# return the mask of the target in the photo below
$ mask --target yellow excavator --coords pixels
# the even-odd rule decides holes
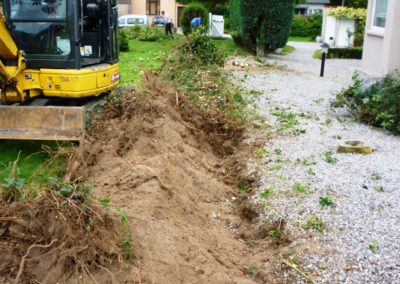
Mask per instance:
[[[85,125],[85,105],[92,98],[108,92],[117,86],[120,80],[118,60],[119,56],[117,35],[118,31],[118,13],[116,0],[3,0],[3,13],[0,13],[0,139],[65,140],[81,140]]]

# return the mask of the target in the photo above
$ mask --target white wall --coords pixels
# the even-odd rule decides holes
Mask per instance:
[[[367,73],[374,76],[383,76],[400,67],[400,0],[389,0],[388,7],[388,11],[385,30],[381,33],[373,31],[372,27],[374,0],[369,1],[365,36],[364,43],[364,50],[363,55],[362,70]]]

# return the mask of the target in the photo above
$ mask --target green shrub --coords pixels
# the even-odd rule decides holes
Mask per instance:
[[[139,34],[137,38],[140,41],[147,41],[149,42],[162,40],[166,38],[166,36],[163,28],[156,26],[152,26],[154,27],[146,27],[141,29]]]
[[[241,42],[246,43],[246,46],[252,50],[257,50],[257,52],[260,56],[266,50],[273,50],[284,47],[287,42],[294,13],[294,0],[255,0],[251,1],[245,0],[230,0],[230,12],[232,23],[232,27],[237,34],[242,38]]]
[[[294,36],[305,37],[309,37],[314,38],[321,35],[322,25],[322,19],[323,17],[321,13],[319,13],[312,16],[309,16],[295,15],[293,19],[290,36]]]
[[[328,58],[350,59],[362,59],[363,49],[359,47],[354,47],[350,48],[330,48],[328,51]]]
[[[201,17],[202,19],[202,24],[203,26],[207,26],[208,22],[208,16],[209,12],[208,11],[202,4],[198,3],[195,2],[185,7],[183,11],[179,20],[180,20],[180,24],[185,35],[189,34],[191,31],[191,22],[193,18],[197,17]]]
[[[212,40],[207,33],[207,29],[205,26],[201,26],[190,34],[184,42],[179,48],[179,53],[180,61],[188,64],[205,65],[217,65],[222,66],[225,60],[225,56],[215,44]]]
[[[342,59],[362,59],[363,49],[364,48],[358,47],[350,47],[348,48],[329,48],[327,56],[328,59],[335,59],[333,58]],[[314,58],[321,59],[321,51],[317,50],[314,55]]]
[[[336,101],[332,103],[334,107],[344,106],[348,107],[359,120],[375,126],[384,128],[397,135],[400,135],[400,80],[391,76],[387,76],[366,89],[362,88],[362,83],[358,76],[353,77],[354,84],[348,88],[343,90],[336,96]]]
[[[129,30],[125,29],[120,29],[119,32],[119,39],[118,37],[119,47],[120,51],[129,51]]]
[[[142,29],[139,25],[135,25],[135,26],[129,28],[129,35],[130,39],[136,39],[138,38],[140,33]]]

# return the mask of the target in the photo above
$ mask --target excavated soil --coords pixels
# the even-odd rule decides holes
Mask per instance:
[[[103,283],[111,283],[120,270],[123,270],[122,259],[123,255],[121,247],[123,236],[117,232],[122,231],[115,219],[98,207],[79,198],[64,198],[55,191],[49,191],[32,200],[9,203],[0,201],[0,283],[94,283],[98,279],[104,279]]]
[[[263,266],[266,260],[276,257],[291,240],[287,235],[271,241],[266,234],[273,229],[283,230],[284,222],[256,225],[258,214],[238,192],[239,185],[249,187],[253,181],[245,176],[249,147],[243,144],[243,127],[211,111],[203,111],[186,100],[176,90],[149,73],[145,73],[147,85],[142,91],[122,90],[120,95],[111,95],[105,109],[93,118],[93,124],[84,141],[71,158],[66,178],[70,182],[93,182],[92,194],[97,198],[110,198],[112,207],[127,214],[133,242],[134,253],[130,271],[120,269],[116,275],[112,269],[118,261],[116,255],[104,255],[98,246],[91,247],[92,262],[83,262],[78,271],[86,269],[90,278],[86,283],[276,283],[274,269]],[[66,273],[73,273],[77,268],[73,264],[88,257],[76,257],[74,262],[63,261],[63,257],[74,253],[62,253],[52,249],[48,251],[49,262],[44,264],[37,260],[26,265],[24,279],[28,280],[39,269],[48,269],[48,276],[63,284]],[[54,221],[51,217],[57,208],[41,213],[34,226],[44,230],[38,238],[44,244],[49,244],[54,238],[62,239],[63,230],[54,235],[47,235],[48,227],[53,228]],[[104,224],[98,229],[109,234],[86,235],[81,232],[76,234],[87,237],[74,240],[83,247],[88,238],[118,240],[118,228]],[[18,257],[10,260],[15,267],[34,239],[27,243],[15,236],[14,241],[23,243],[18,249]],[[105,271],[113,271],[114,278],[106,277],[101,268]],[[35,255],[30,255],[30,260],[43,253],[39,247]],[[39,215],[40,201],[32,211]],[[13,270],[11,280],[18,273]],[[48,265],[55,262],[61,267]],[[68,231],[75,229],[70,223]],[[41,202],[50,202],[48,197]],[[112,262],[104,261],[105,257]]]

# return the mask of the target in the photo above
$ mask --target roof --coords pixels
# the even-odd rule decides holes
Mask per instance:
[[[330,4],[330,0],[307,0],[306,3],[307,4]]]

